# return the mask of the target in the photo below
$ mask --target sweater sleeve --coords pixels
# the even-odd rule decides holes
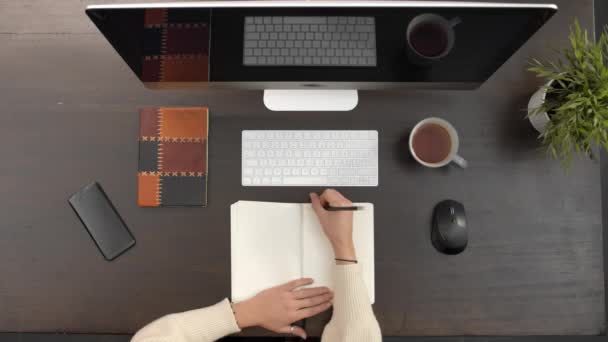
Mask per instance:
[[[336,265],[334,269],[334,293],[333,314],[331,319],[323,331],[322,342],[381,342],[382,338],[380,328],[372,309],[367,290],[358,264],[350,265]]]
[[[165,316],[147,325],[136,333],[130,342],[211,342],[232,333],[241,332],[237,324],[231,307],[228,299],[224,300],[214,305],[208,307]]]

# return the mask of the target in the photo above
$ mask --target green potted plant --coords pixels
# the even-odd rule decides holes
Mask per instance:
[[[606,62],[608,55],[608,27],[604,31],[596,43],[576,21],[571,27],[569,36],[570,46],[566,49],[557,51],[558,59],[553,62],[534,60],[529,70],[547,81],[531,98],[528,105],[528,118],[536,130],[540,133],[539,138],[549,154],[562,161],[563,166],[569,166],[574,153],[581,153],[593,159],[593,149],[597,146],[608,150],[608,66]]]

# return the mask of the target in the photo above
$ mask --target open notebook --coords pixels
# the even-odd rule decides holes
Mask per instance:
[[[239,301],[249,298],[263,290],[302,277],[314,278],[315,283],[311,286],[327,286],[333,289],[331,272],[334,264],[334,255],[331,247],[310,204],[240,201],[231,205],[231,247],[232,301]],[[354,212],[354,240],[358,261],[361,266],[365,283],[372,303],[374,302],[374,230],[373,205],[368,203],[356,203],[366,209]]]

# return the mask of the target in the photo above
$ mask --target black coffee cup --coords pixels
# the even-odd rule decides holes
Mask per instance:
[[[460,18],[456,17],[450,20],[448,20],[439,15],[428,13],[419,15],[412,19],[408,25],[406,32],[406,47],[408,58],[412,63],[421,66],[428,66],[440,60],[448,55],[454,46],[455,40],[455,36],[454,27],[461,22]]]

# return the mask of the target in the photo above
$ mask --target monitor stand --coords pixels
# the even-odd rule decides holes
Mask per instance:
[[[358,103],[358,95],[357,90],[325,89],[268,89],[264,91],[264,104],[269,110],[276,111],[349,111],[355,108]]]

